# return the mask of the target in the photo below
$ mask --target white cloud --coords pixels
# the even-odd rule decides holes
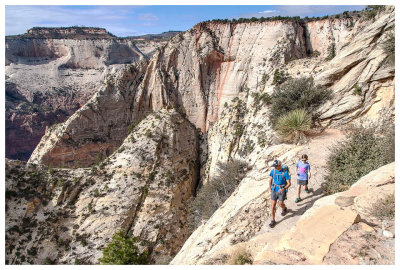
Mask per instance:
[[[156,15],[149,13],[145,13],[147,14],[140,14],[137,19],[139,20],[148,21],[154,21],[158,20],[158,17]]]
[[[264,10],[266,11],[257,12],[262,14],[275,13],[279,13],[279,11],[277,10]]]

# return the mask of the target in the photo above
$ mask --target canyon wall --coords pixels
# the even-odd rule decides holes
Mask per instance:
[[[257,122],[264,123],[268,108],[264,107],[259,111],[253,106],[255,94],[271,93],[274,87],[273,76],[275,70],[280,69],[292,77],[313,76],[316,84],[327,86],[334,91],[334,99],[320,109],[322,125],[342,125],[364,115],[376,118],[377,112],[383,108],[393,111],[394,89],[393,83],[394,67],[385,64],[387,56],[384,51],[381,44],[385,39],[385,34],[394,26],[394,11],[387,11],[374,22],[362,20],[358,18],[340,19],[330,19],[308,23],[284,21],[241,23],[201,23],[189,30],[174,37],[164,46],[160,48],[147,65],[142,65],[143,71],[135,71],[145,75],[139,78],[130,74],[120,75],[123,71],[116,72],[117,76],[136,78],[123,84],[127,91],[134,97],[131,103],[132,120],[139,117],[145,111],[157,110],[167,106],[179,107],[193,124],[203,132],[226,134],[225,129],[214,132],[225,120],[220,119],[223,111],[239,97],[246,113],[242,117],[246,124]],[[51,148],[37,148],[30,161],[39,162],[54,159],[48,152],[61,153],[74,146],[51,135],[46,135],[41,145],[51,145]],[[97,93],[98,101],[90,101],[101,108],[109,92],[117,95],[121,88],[112,86],[106,93],[102,89]],[[222,141],[231,141],[232,131],[222,138],[208,135],[209,147],[217,140],[219,146],[211,146],[221,149],[230,148]],[[275,136],[266,124],[262,129],[268,142]],[[208,160],[212,168],[218,160],[212,155],[220,155],[219,151],[212,150]],[[97,151],[90,151],[87,155],[80,156],[80,160],[94,160]],[[237,139],[240,144],[252,139],[253,135],[244,135]],[[327,57],[332,53],[329,48],[334,43],[334,57],[327,61]],[[362,93],[358,95],[353,90],[356,84],[361,87]],[[126,131],[131,123],[125,120],[125,125],[118,128]],[[98,142],[98,151],[103,151],[102,142]],[[45,138],[52,137],[53,143],[48,143]],[[61,161],[71,164],[73,158]],[[63,129],[68,130],[68,122],[63,124]],[[83,115],[87,107],[77,113]],[[106,133],[96,135],[106,138]],[[226,113],[226,119],[230,119],[230,113]],[[88,144],[83,140],[80,145]],[[55,160],[54,165],[61,164]]]
[[[79,28],[33,28],[23,35],[6,37],[6,55],[5,59],[6,89],[6,157],[16,159],[27,160],[45,132],[46,128],[58,123],[63,122],[78,109],[85,104],[102,85],[107,74],[124,65],[142,60],[152,55],[160,44],[156,41],[140,43],[141,49],[145,50],[145,55],[136,46],[136,42],[128,39],[119,39],[107,33],[105,29],[89,28]],[[18,98],[12,94],[18,92]]]

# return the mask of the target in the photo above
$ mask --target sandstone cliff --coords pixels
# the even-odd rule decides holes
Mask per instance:
[[[147,65],[142,65],[143,70],[134,71],[145,75],[141,77],[129,74],[121,75],[124,71],[116,72],[117,76],[133,77],[124,84],[128,91],[136,93],[131,105],[138,118],[143,111],[157,110],[169,105],[180,107],[192,123],[203,131],[207,132],[209,155],[206,171],[213,170],[218,159],[224,161],[230,156],[233,149],[235,154],[246,145],[255,145],[253,153],[269,145],[275,136],[265,122],[265,115],[268,111],[267,106],[256,106],[254,96],[273,91],[273,74],[276,69],[284,70],[293,77],[313,75],[316,83],[330,87],[335,93],[334,100],[321,108],[322,125],[342,125],[360,117],[377,118],[377,112],[384,108],[393,113],[394,89],[394,68],[384,64],[387,57],[381,46],[387,32],[394,27],[394,11],[389,9],[373,22],[353,18],[347,19],[330,19],[306,23],[284,21],[244,23],[200,23],[190,30],[176,36],[156,53]],[[38,147],[30,161],[41,162],[52,159],[48,151],[59,152],[75,146],[62,142],[58,136],[59,143],[51,143],[51,149]],[[232,119],[233,106],[242,107],[242,112],[237,120]],[[335,57],[328,61],[330,43],[336,45]],[[93,160],[97,153],[94,151],[80,157],[81,160]],[[101,90],[98,94],[100,100],[96,103],[100,107],[113,101],[106,99],[102,104],[101,97],[105,95]],[[240,123],[236,128],[243,129],[240,135],[235,137],[235,122]],[[103,146],[99,145],[97,152],[102,151],[109,143],[107,138]],[[48,139],[53,135],[45,136],[41,145],[49,145]],[[356,83],[361,89],[361,94],[353,94]],[[119,128],[127,130],[130,123],[127,121]],[[264,144],[256,143],[257,137],[263,137]],[[225,154],[210,149],[228,149]],[[321,52],[318,57],[307,57],[317,51]],[[117,86],[108,90],[116,93],[120,91]],[[107,133],[103,133],[101,138],[106,138]],[[259,128],[249,128],[257,124]],[[62,164],[56,160],[53,164]],[[93,125],[92,130],[99,129]],[[123,138],[119,138],[120,144]]]
[[[127,136],[122,145],[107,160],[91,169],[55,169],[32,165],[17,161],[6,161],[6,221],[7,225],[6,238],[6,264],[43,264],[48,262],[73,264],[75,261],[88,264],[98,263],[97,259],[102,255],[102,249],[110,241],[113,234],[120,230],[138,237],[142,241],[141,248],[149,250],[152,255],[153,263],[166,257],[174,256],[188,236],[186,224],[187,210],[185,206],[194,193],[197,182],[197,147],[198,139],[194,126],[173,110],[162,110],[150,115],[133,129],[132,133]]]
[[[28,160],[32,152],[44,134],[46,128],[64,121],[89,100],[102,84],[107,74],[114,69],[126,64],[142,60],[152,55],[160,44],[156,41],[140,43],[140,50],[136,45],[135,41],[128,39],[119,39],[107,33],[105,29],[72,27],[70,28],[33,28],[23,35],[6,37],[6,65],[5,69],[6,77],[6,102],[13,105],[6,107],[6,157],[15,159]],[[21,98],[11,98],[9,92],[18,92]]]

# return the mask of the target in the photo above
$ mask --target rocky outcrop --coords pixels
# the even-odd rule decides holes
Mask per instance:
[[[185,206],[193,195],[198,178],[197,157],[198,140],[195,127],[174,110],[162,110],[150,115],[135,128],[125,139],[120,148],[105,161],[98,166],[94,166],[90,169],[54,169],[16,161],[6,161],[6,180],[6,240],[7,246],[6,263],[11,264],[78,263],[95,264],[102,255],[102,250],[116,232],[121,230],[138,238],[141,250],[146,249],[150,252],[153,263],[174,256],[188,236],[188,229],[186,225],[187,210]]]

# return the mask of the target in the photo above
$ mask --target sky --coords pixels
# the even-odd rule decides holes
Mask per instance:
[[[243,17],[296,16],[320,16],[336,14],[346,11],[361,10],[366,6],[360,5],[337,6],[329,5],[306,5],[302,6],[288,5],[151,5],[147,6],[131,5],[61,5],[5,5],[5,35],[11,35],[24,34],[26,30],[36,26],[43,27],[57,27],[78,26],[101,27],[115,35],[121,37],[160,33],[172,30],[186,31],[199,22],[214,19],[230,19]]]

